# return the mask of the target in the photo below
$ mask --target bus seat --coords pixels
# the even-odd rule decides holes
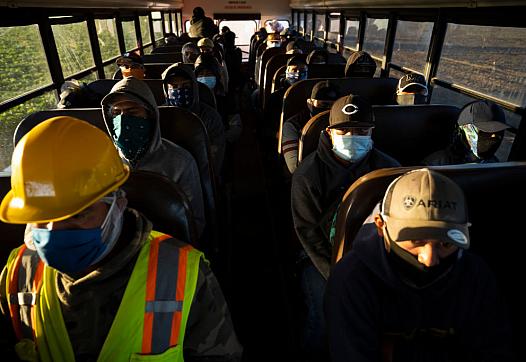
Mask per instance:
[[[286,71],[286,65],[283,65],[277,69],[272,77],[272,81],[271,90],[267,99],[267,101],[270,96],[270,94],[271,94],[277,90],[279,85],[278,84],[284,75]]]
[[[394,103],[394,97],[398,80],[394,78],[369,78],[365,79],[359,78],[327,78],[332,82],[338,86],[342,94],[356,94],[368,98],[371,103],[377,105],[388,105]],[[281,152],[281,142],[283,122],[299,112],[307,111],[306,99],[310,97],[313,86],[322,79],[317,78],[311,79],[309,79],[297,82],[288,89],[284,96],[283,105],[280,120],[279,133],[278,152]]]
[[[171,235],[198,248],[198,243],[196,230],[189,202],[180,187],[171,180],[164,176],[153,172],[145,171],[133,171],[128,179],[122,187],[125,190],[128,201],[128,206],[141,212],[153,223],[155,230]]]
[[[375,125],[372,136],[375,147],[393,157],[405,166],[419,165],[424,158],[431,153],[446,147],[452,139],[459,110],[456,106],[442,105],[411,105],[409,106],[373,106]],[[299,145],[298,163],[317,148],[320,132],[328,126],[330,111],[326,111],[314,117],[303,127]]]
[[[344,78],[345,63],[339,63],[337,64],[312,64],[308,66],[308,79],[315,78]]]
[[[5,265],[7,261],[10,251],[23,244],[25,225],[17,224],[8,224],[0,221],[0,232],[2,236],[0,248],[0,264]],[[5,172],[0,172],[0,199],[1,201],[11,188],[11,181],[10,174]]]
[[[182,47],[182,45],[163,45],[165,46],[156,47],[152,49],[151,54],[168,53],[174,53],[179,52],[180,54]]]
[[[329,124],[329,120],[330,110],[326,110],[316,115],[309,120],[302,129],[300,138],[299,142],[298,157],[298,164],[307,156],[311,153],[317,149],[319,140],[320,134]]]
[[[272,91],[272,83],[274,75],[279,68],[285,65],[289,58],[293,56],[301,57],[306,59],[307,54],[293,54],[279,53],[271,57],[264,68],[263,81],[259,86],[260,90],[260,97],[261,101],[262,109],[265,109],[266,103]]]
[[[342,54],[336,53],[331,53],[329,52],[328,64],[346,64],[346,58],[341,55]]]
[[[165,69],[171,65],[173,64],[171,63],[146,63],[148,64],[144,64],[145,70],[145,79],[161,79],[161,76]],[[113,79],[122,79],[122,74],[120,70],[121,69],[117,69],[112,78]]]
[[[262,52],[260,63],[261,67],[259,72],[257,82],[258,80],[258,86],[263,84],[266,65],[271,58],[275,55],[281,53],[285,53],[285,48],[281,47],[275,47],[277,48],[272,48],[266,49]]]
[[[526,316],[521,288],[517,283],[521,278],[520,265],[522,265],[525,248],[523,230],[514,220],[516,216],[521,217],[512,210],[517,210],[517,202],[526,200],[526,161],[496,163],[455,165],[451,166],[437,166],[429,167],[444,174],[452,179],[463,189],[468,205],[469,219],[472,224],[470,228],[471,251],[482,256],[496,274],[500,289],[508,305],[513,331],[515,346],[519,346],[522,327],[521,322]],[[420,167],[403,167],[376,170],[365,175],[352,184],[344,196],[336,216],[336,229],[333,248],[333,264],[352,249],[352,242],[363,223],[373,210],[377,203],[381,201],[390,182],[405,172]]]
[[[409,105],[405,106],[399,105],[374,106],[375,126],[372,137],[375,145],[378,149],[397,159],[403,166],[419,165],[426,156],[438,150],[445,148],[452,140],[459,111],[459,107],[448,105],[421,104],[423,105]]]
[[[171,63],[182,62],[182,53],[180,52],[175,52],[173,53],[161,53],[147,54],[142,56],[142,58],[145,64],[154,63]]]

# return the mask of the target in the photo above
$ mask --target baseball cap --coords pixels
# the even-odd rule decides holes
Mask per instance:
[[[428,90],[425,79],[422,75],[418,74],[410,73],[400,78],[397,89],[397,93],[404,92],[414,92],[419,91],[422,89],[426,90],[424,95],[427,95]]]
[[[214,48],[214,44],[212,40],[208,38],[202,38],[198,41],[197,46],[199,47],[203,47]]]
[[[142,59],[138,54],[132,52],[129,52],[125,53],[116,60],[116,64],[119,66],[123,66],[127,65],[130,66],[133,64],[143,65],[144,63]]]
[[[452,244],[465,249],[469,248],[469,226],[465,198],[462,189],[452,180],[436,171],[426,168],[407,172],[393,181],[388,187],[382,203],[382,214],[386,223],[388,238],[396,242],[410,240],[435,239]]]
[[[329,128],[354,127],[374,127],[374,116],[372,107],[368,101],[363,97],[353,94],[339,98],[331,108],[329,118]]]
[[[486,101],[475,101],[466,105],[461,111],[457,120],[458,125],[461,126],[469,124],[472,124],[480,130],[484,132],[491,133],[498,132],[506,129],[510,127],[505,122],[505,115],[501,108],[496,104]]]
[[[312,89],[311,94],[311,99],[324,100],[331,100],[329,101],[336,100],[339,96],[340,92],[338,87],[334,84],[327,80],[323,80],[325,81],[320,81],[315,84]]]

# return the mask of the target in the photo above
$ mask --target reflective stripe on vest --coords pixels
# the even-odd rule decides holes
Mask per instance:
[[[182,348],[186,324],[196,287],[200,260],[203,254],[189,246],[179,246],[167,235],[152,231],[140,252],[120,305],[103,347],[97,360],[113,362],[135,360],[137,356],[155,354],[158,361],[168,360],[183,361]],[[43,274],[42,281],[35,284],[37,308],[32,308],[31,325],[41,361],[74,361],[74,354],[63,318],[56,290],[57,270],[45,266],[38,273],[38,268],[23,271],[25,263],[16,262],[18,255],[23,255],[24,251],[14,250],[8,262],[8,279],[11,274],[17,274],[20,280],[20,273]]]
[[[7,297],[12,324],[18,342],[24,338],[30,339],[34,339],[32,324],[35,313],[35,306],[38,301],[38,292],[41,287],[44,264],[38,256],[36,251],[28,249],[25,244],[14,250],[8,260],[8,266],[13,265],[8,268],[7,282],[8,288]]]

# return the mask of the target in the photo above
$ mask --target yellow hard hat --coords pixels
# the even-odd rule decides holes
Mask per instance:
[[[130,168],[124,164],[111,140],[103,131],[84,121],[71,117],[62,116],[49,119],[41,123],[28,132],[16,145],[12,158],[11,188],[0,204],[0,221],[17,224],[46,222],[64,220],[78,213],[123,184],[129,176]]]

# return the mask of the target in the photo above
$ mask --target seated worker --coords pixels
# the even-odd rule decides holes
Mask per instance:
[[[312,50],[308,55],[306,61],[308,65],[315,64],[328,64],[329,52],[325,49],[314,49],[316,50]]]
[[[282,153],[288,169],[291,174],[295,171],[298,161],[298,153],[299,141],[302,129],[311,118],[320,113],[331,108],[334,102],[341,97],[339,88],[334,84],[327,80],[315,84],[311,92],[311,97],[307,99],[308,112],[302,111],[286,120],[283,124],[282,135]]]
[[[187,43],[183,45],[181,52],[182,52],[182,58],[184,63],[195,63],[195,61],[199,55],[200,51],[196,44],[192,42],[187,42]]]
[[[219,65],[220,75],[220,80],[223,86],[225,93],[228,93],[228,88],[229,76],[226,64],[224,61],[222,52],[219,47],[211,40],[207,38],[204,38],[199,40],[198,44],[197,44],[200,50],[200,54],[208,54],[213,55],[216,59]]]
[[[414,73],[409,73],[400,78],[397,86],[396,95],[396,100],[397,104],[402,105],[406,105],[423,104],[427,103],[428,90],[427,85],[425,79],[422,75]]]
[[[271,33],[267,35],[265,45],[266,43],[266,49],[270,48],[281,47],[282,42],[279,33]],[[255,80],[259,82],[259,77],[261,72],[265,70],[264,69],[265,64],[262,64],[262,53],[258,55],[256,53],[255,68]],[[257,53],[257,48],[256,51]]]
[[[292,40],[288,42],[286,46],[286,54],[302,54],[303,52],[296,43],[296,40]]]
[[[128,52],[119,57],[116,61],[116,63],[119,67],[121,71],[123,78],[132,76],[136,78],[141,80],[145,78],[145,70],[144,63],[141,57],[137,54],[132,52]]]
[[[264,118],[269,125],[268,129],[274,136],[278,131],[283,102],[283,97],[290,86],[295,83],[301,80],[307,79],[308,75],[308,67],[304,59],[298,56],[293,56],[288,59],[284,77],[279,80],[274,92],[270,96],[266,103],[266,107],[264,115]]]
[[[167,177],[179,185],[189,200],[197,230],[200,236],[205,224],[204,207],[199,172],[196,162],[191,154],[183,148],[161,137],[159,115],[155,99],[149,87],[144,82],[132,77],[128,77],[115,84],[111,91],[101,102],[103,115],[109,135],[118,149],[121,156],[133,169],[150,171],[159,173]]]
[[[172,33],[166,33],[164,37],[164,41],[166,45],[174,45],[179,44],[179,39],[176,34]]]
[[[3,199],[0,206],[1,222],[31,225],[32,235],[18,248],[12,251],[0,277],[0,320],[3,339],[0,343],[4,360],[49,361],[121,361],[149,359],[162,360],[204,360],[239,361],[242,350],[234,331],[227,305],[218,283],[202,253],[189,245],[154,230],[150,221],[138,211],[128,208],[125,194],[119,188],[129,176],[131,170],[122,161],[111,141],[104,132],[86,122],[70,117],[55,117],[39,124],[26,134],[16,146],[12,167],[12,188]],[[38,193],[25,191],[27,183],[46,186]]]
[[[504,113],[501,108],[497,105],[488,101],[476,101],[466,104],[459,114],[457,121],[457,126],[453,142],[443,150],[440,150],[426,157],[422,162],[426,165],[445,165],[469,163],[485,163],[500,162],[495,154],[499,148],[503,140],[505,130],[510,127],[506,123]]]
[[[65,82],[61,87],[60,99],[56,107],[60,109],[79,108],[98,108],[103,97],[104,96],[94,91],[84,82],[80,83],[74,79]]]
[[[166,105],[171,105],[187,109],[199,116],[206,128],[210,141],[210,150],[215,173],[218,177],[221,172],[225,149],[225,129],[222,119],[217,110],[202,102],[200,102],[198,84],[193,71],[188,67],[181,63],[176,63],[165,70],[162,75],[164,92],[166,99]]]
[[[377,68],[376,63],[372,57],[367,52],[363,51],[355,52],[348,58],[345,69],[345,77],[362,78],[373,78]]]
[[[207,52],[206,54],[201,54],[196,61],[194,71],[197,81],[206,85],[213,91],[217,101],[217,109],[223,120],[223,124],[227,126],[226,136],[229,141],[234,141],[239,137],[241,128],[241,121],[239,113],[239,107],[236,101],[236,97],[231,97],[227,96],[226,90],[220,79],[220,67],[216,58]]]
[[[232,31],[228,31],[223,35],[223,39],[225,54],[224,60],[226,64],[229,77],[229,90],[233,90],[240,89],[242,82],[243,77],[241,72],[242,66],[242,52],[240,48],[235,45],[236,34]]]
[[[304,352],[314,361],[327,361],[325,331],[322,307],[324,291],[331,264],[332,246],[329,242],[329,234],[332,218],[344,194],[350,185],[360,177],[376,169],[400,166],[397,161],[375,148],[371,137],[374,126],[374,115],[371,105],[362,97],[355,95],[348,95],[338,99],[331,108],[328,128],[321,134],[317,151],[306,157],[300,164],[292,176],[291,201],[292,216],[295,230],[303,249],[300,256],[300,278],[308,315],[305,326]]]
[[[394,180],[387,189],[381,207],[381,212],[375,215],[373,223],[364,224],[355,239],[351,250],[333,269],[328,281],[324,307],[327,321],[331,358],[333,362],[354,361],[358,362],[381,361],[425,362],[430,361],[512,361],[511,330],[504,303],[499,295],[495,276],[483,260],[467,250],[470,246],[468,211],[462,189],[450,179],[436,171],[424,168],[406,173]]]

